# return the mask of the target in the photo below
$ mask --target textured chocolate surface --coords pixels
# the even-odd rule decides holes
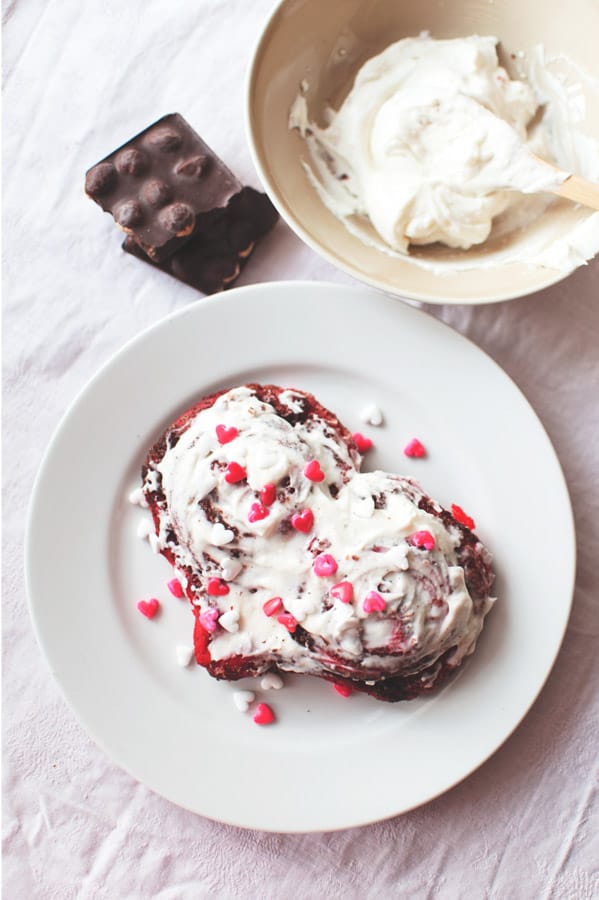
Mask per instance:
[[[219,219],[229,203],[242,189],[241,183],[180,115],[175,113],[163,117],[103,159],[86,173],[85,192],[106,211],[112,214],[118,226],[135,240],[141,249],[155,262],[162,262],[185,245],[193,237],[209,236],[218,225]]]
[[[255,245],[276,223],[278,215],[267,196],[247,186],[233,197],[226,209],[213,214],[184,247],[162,262],[157,262],[149,257],[131,236],[127,237],[122,246],[125,251],[159,268],[185,283],[208,295],[225,289],[234,283],[253,251]]]

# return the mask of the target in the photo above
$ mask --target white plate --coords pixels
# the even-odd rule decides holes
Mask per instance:
[[[37,632],[54,674],[79,718],[109,755],[135,777],[177,804],[221,821],[273,831],[329,830],[358,825],[404,812],[440,794],[470,773],[500,746],[524,716],[543,685],[561,643],[571,604],[575,557],[574,532],[568,494],[556,456],[534,412],[508,377],[481,350],[433,318],[366,288],[295,282],[250,286],[199,302],[164,320],[127,345],[88,385],[61,423],[41,468],[31,504],[27,544],[28,592]],[[444,506],[456,502],[476,518],[478,533],[495,553],[498,602],[489,617],[478,647],[459,675],[435,697],[391,705],[357,694],[344,700],[320,679],[287,677],[285,690],[265,695],[277,712],[278,724],[260,728],[233,707],[231,684],[216,682],[197,666],[181,670],[175,658],[175,645],[192,643],[192,616],[185,602],[173,599],[165,588],[172,569],[135,535],[139,519],[148,513],[127,502],[147,448],[166,425],[198,397],[252,380],[311,390],[352,429],[369,432],[377,443],[367,465],[414,475]],[[359,410],[373,401],[385,411],[385,426],[376,430],[360,423]],[[150,622],[137,612],[136,601],[152,596],[162,600],[162,613]],[[425,460],[406,460],[400,448],[417,435],[430,451]]]

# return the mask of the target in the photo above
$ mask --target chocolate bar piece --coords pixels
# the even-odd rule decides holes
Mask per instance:
[[[212,219],[210,231],[198,233],[180,250],[162,262],[157,263],[146,254],[131,236],[127,237],[122,246],[125,251],[159,268],[185,283],[207,294],[211,294],[228,288],[233,284],[253,251],[256,242],[272,228],[278,219],[278,214],[266,195],[246,186],[230,202],[228,207]]]
[[[160,119],[88,170],[85,181],[85,191],[103,210],[111,213],[120,228],[133,238],[153,261],[161,263],[197,235],[211,233],[213,224],[243,187],[239,181],[179,114],[169,114]]]

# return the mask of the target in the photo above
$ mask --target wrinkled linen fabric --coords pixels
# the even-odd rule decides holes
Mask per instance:
[[[502,748],[466,781],[426,806],[386,822],[331,834],[277,835],[224,826],[175,807],[117,768],[89,738],[54,684],[33,632],[26,607],[22,552],[26,510],[32,483],[48,441],[68,405],[94,372],[129,339],[165,315],[201,298],[193,290],[121,253],[118,230],[82,192],[84,169],[162,114],[180,110],[245,182],[260,186],[249,157],[243,126],[244,77],[253,45],[271,5],[270,0],[142,0],[10,0],[5,4],[4,353],[4,868],[4,897],[34,900],[195,900],[199,898],[384,898],[586,899],[599,896],[597,820],[599,529],[599,262],[595,261],[548,291],[512,302],[475,308],[430,307],[426,310],[470,337],[505,368],[535,407],[560,456],[573,501],[579,552],[574,606],[562,650],[545,687],[528,716]],[[316,256],[280,222],[249,263],[239,283],[306,277],[350,284],[352,280]]]

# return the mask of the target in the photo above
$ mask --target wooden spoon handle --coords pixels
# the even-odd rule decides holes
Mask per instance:
[[[563,181],[561,185],[553,190],[555,194],[578,203],[585,205],[594,209],[599,210],[599,184],[593,183],[582,177],[575,175],[571,175]]]

